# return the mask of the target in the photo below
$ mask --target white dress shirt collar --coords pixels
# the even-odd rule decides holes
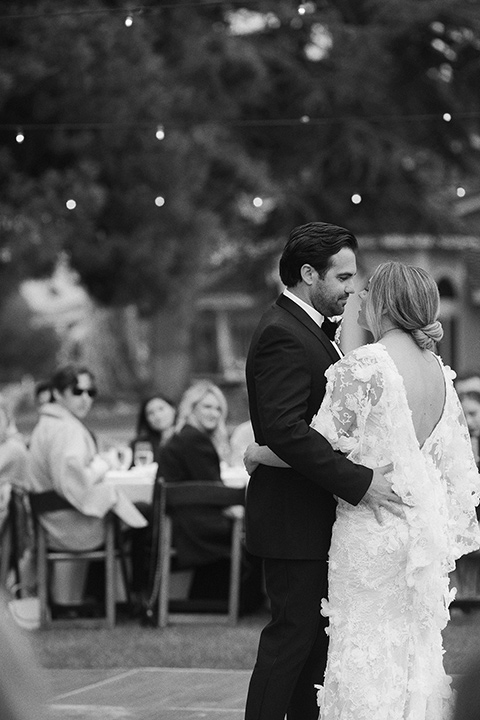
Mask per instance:
[[[321,327],[325,317],[314,308],[299,298],[285,287],[283,294],[294,302],[306,312],[319,327]],[[330,341],[340,357],[344,355],[343,354],[340,348],[334,340]]]
[[[302,308],[312,319],[320,328],[322,324],[325,317],[315,309],[286,288],[282,293]]]

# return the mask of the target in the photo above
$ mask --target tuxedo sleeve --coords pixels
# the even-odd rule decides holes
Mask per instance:
[[[313,368],[306,349],[291,330],[277,325],[266,326],[258,341],[253,362],[253,374],[257,397],[259,418],[264,442],[283,460],[299,473],[333,494],[354,505],[358,504],[370,486],[372,475],[372,470],[353,463],[335,451],[327,440],[308,424],[308,402],[311,391],[312,372],[322,370]]]

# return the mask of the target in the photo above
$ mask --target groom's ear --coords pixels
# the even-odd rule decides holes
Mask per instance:
[[[317,271],[309,264],[303,264],[300,269],[300,275],[303,281],[308,285],[312,285],[314,281],[316,275],[318,275]]]

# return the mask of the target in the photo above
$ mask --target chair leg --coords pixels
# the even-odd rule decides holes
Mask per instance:
[[[105,606],[107,627],[112,628],[115,626],[116,616],[116,566],[115,537],[115,531],[113,518],[107,518],[106,525],[106,536],[105,547],[106,551],[105,566]]]
[[[114,516],[115,538],[116,557],[118,558],[123,585],[123,589],[125,593],[127,605],[130,609],[132,606],[132,599],[131,586],[127,562],[124,549],[123,540],[117,520]]]
[[[12,495],[10,503],[10,524],[11,534],[12,556],[12,563],[16,586],[18,589],[16,593],[16,597],[22,597],[20,565],[19,537],[19,529],[18,512],[15,494],[15,490],[12,490]]]
[[[160,529],[160,545],[159,560],[161,577],[158,604],[159,602],[158,617],[158,627],[162,628],[167,626],[168,622],[169,586],[171,559],[171,550],[172,528],[171,519],[166,515]]]
[[[0,564],[0,585],[4,590],[6,587],[10,565],[12,550],[12,526],[9,518],[6,518],[4,527],[2,529],[0,540],[1,545]]]
[[[38,594],[40,605],[40,627],[44,628],[48,626],[50,622],[50,615],[48,603],[49,588],[48,587],[48,566],[46,540],[45,532],[41,526],[37,524],[36,532],[37,540],[37,572]]]
[[[236,625],[238,618],[239,611],[240,591],[241,560],[242,544],[243,519],[234,518],[232,528],[232,547],[230,569],[230,583],[228,608],[229,624]]]

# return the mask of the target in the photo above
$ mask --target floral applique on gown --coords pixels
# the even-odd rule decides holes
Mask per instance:
[[[354,462],[373,468],[393,463],[392,481],[394,489],[407,504],[404,519],[383,511],[384,524],[378,524],[371,510],[361,502],[356,508],[339,499],[329,558],[329,599],[322,601],[322,613],[329,617],[330,648],[324,684],[319,690],[320,720],[447,720],[451,711],[450,679],[443,669],[442,631],[449,619],[448,607],[454,594],[449,589],[448,573],[453,569],[457,558],[480,547],[480,536],[474,508],[479,498],[479,477],[473,456],[468,432],[452,380],[453,372],[442,364],[446,393],[442,416],[425,444],[419,448],[402,378],[382,343],[372,343],[348,354],[328,370],[326,398],[311,425]]]

